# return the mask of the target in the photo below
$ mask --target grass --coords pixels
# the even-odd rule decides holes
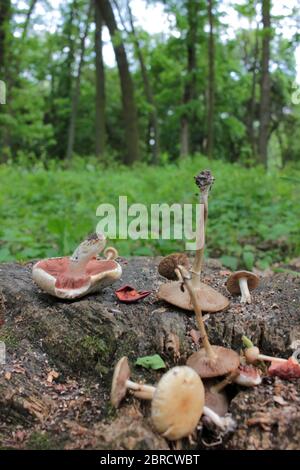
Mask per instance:
[[[211,162],[199,155],[175,165],[169,164],[159,168],[138,165],[133,168],[117,167],[104,169],[91,161],[87,163],[82,159],[75,160],[72,168],[67,170],[54,163],[50,163],[50,168],[46,169],[41,166],[35,166],[31,169],[9,165],[0,165],[0,261],[24,260],[69,254],[86,234],[94,230],[99,219],[96,215],[96,210],[100,203],[109,203],[118,207],[118,197],[125,194],[128,198],[128,205],[141,202],[149,207],[151,203],[198,203],[193,177],[201,169],[210,168],[216,179],[210,198],[209,221],[207,236],[207,251],[210,256],[220,257],[225,265],[233,269],[239,266],[251,269],[254,265],[265,268],[275,262],[287,260],[300,252],[300,199],[299,171],[291,169],[267,175],[261,167],[246,169],[236,164],[230,164],[217,161]],[[174,251],[184,249],[184,242],[177,240],[114,240],[114,244],[123,256],[167,254]]]

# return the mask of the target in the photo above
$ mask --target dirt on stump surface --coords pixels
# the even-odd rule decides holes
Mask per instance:
[[[141,258],[119,259],[124,272],[120,281],[100,292],[75,301],[57,299],[42,292],[31,281],[31,264],[0,264],[0,340],[6,345],[6,362],[0,366],[0,449],[168,449],[170,444],[152,429],[149,403],[141,402],[129,395],[117,412],[110,405],[109,394],[114,365],[121,356],[128,356],[132,371],[132,379],[153,384],[157,382],[164,371],[150,371],[134,365],[137,357],[160,354],[168,368],[185,363],[187,357],[197,349],[190,332],[196,329],[193,313],[182,311],[157,299],[155,294],[161,282],[166,282],[156,271],[160,258]],[[231,297],[224,287],[228,273],[217,260],[206,261],[203,280],[230,298],[231,302],[227,311],[205,316],[209,336],[213,344],[231,347],[238,352],[242,347],[241,335],[246,335],[266,354],[289,357],[293,351],[292,347],[300,341],[299,291],[300,277],[292,274],[276,274],[261,279],[259,288],[252,293],[252,305],[240,306],[239,297]],[[197,448],[256,449],[300,449],[300,382],[296,380],[289,382],[265,376],[261,385],[253,389],[229,388],[231,398],[230,411],[237,424],[236,430],[227,436],[200,425],[192,443],[186,439],[182,445],[187,449]],[[127,304],[118,302],[114,290],[128,283],[138,290],[150,290],[153,294],[137,303]]]

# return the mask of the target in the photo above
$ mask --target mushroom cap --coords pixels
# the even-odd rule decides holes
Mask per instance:
[[[194,353],[189,357],[187,361],[187,365],[192,368],[198,373],[201,378],[211,378],[225,375],[235,370],[239,367],[240,363],[240,358],[238,354],[234,351],[230,349],[219,346],[212,346],[213,350],[217,357],[215,361],[210,360],[206,353],[205,349],[203,347],[198,351]]]
[[[128,358],[124,355],[118,362],[115,367],[112,381],[111,392],[111,404],[116,408],[118,408],[121,402],[125,396],[127,389],[126,382],[130,377],[130,370],[128,362]]]
[[[233,273],[232,273],[227,280],[227,282],[226,286],[228,291],[233,294],[239,294],[240,292],[239,279],[244,278],[248,279],[247,280],[249,290],[253,290],[258,286],[259,282],[259,277],[255,274],[253,272],[245,271],[237,271]]]
[[[215,412],[220,416],[225,416],[228,411],[229,405],[229,401],[225,391],[223,390],[219,392],[214,391],[213,388],[218,382],[211,379],[204,381],[205,393],[205,406],[211,409]]]
[[[182,282],[178,281],[167,283],[161,285],[157,294],[158,298],[185,310],[193,311],[194,309],[190,299],[190,295],[185,287],[182,291]],[[220,293],[208,285],[201,282],[196,289],[196,292],[200,306],[202,311],[211,313],[225,310],[229,305],[229,300]]]
[[[240,365],[239,370],[238,368],[239,374],[234,380],[235,383],[242,386],[247,387],[253,387],[258,385],[262,382],[261,373],[259,369],[252,366],[246,365]]]
[[[158,270],[159,274],[168,279],[172,280],[176,280],[177,278],[175,271],[179,264],[183,266],[187,269],[191,268],[190,267],[190,265],[189,260],[186,254],[182,253],[174,253],[163,258],[160,262],[158,266]]]
[[[112,247],[107,247],[104,251],[104,255],[106,258],[108,257],[113,260],[117,258],[118,256],[118,252],[116,248]]]
[[[92,259],[87,263],[84,274],[79,277],[74,277],[66,274],[70,261],[70,257],[57,257],[39,261],[32,267],[32,276],[34,281],[41,289],[54,296],[65,299],[72,299],[81,297],[89,293],[97,291],[111,284],[120,278],[122,273],[122,268],[115,260],[102,260]]]
[[[156,430],[169,440],[177,440],[189,435],[193,432],[197,425],[202,414],[205,399],[204,396],[204,388],[200,377],[190,368],[186,366],[177,366],[168,371],[161,379],[158,384],[152,400],[151,417]]]

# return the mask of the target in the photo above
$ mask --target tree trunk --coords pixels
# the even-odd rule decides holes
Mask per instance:
[[[209,31],[208,54],[208,98],[207,121],[207,147],[206,152],[209,158],[212,158],[213,154],[214,142],[214,113],[215,91],[215,55],[214,32],[214,23],[213,4],[213,0],[208,0],[208,9]]]
[[[11,76],[9,62],[8,37],[10,33],[10,22],[12,10],[10,0],[1,0],[0,7],[0,79],[4,84],[5,92],[6,104],[0,105],[0,112],[4,114],[9,114],[9,102],[11,86]],[[5,162],[9,156],[10,140],[10,133],[8,127],[0,126],[0,161]]]
[[[124,158],[124,163],[129,165],[138,160],[139,158],[139,148],[138,125],[137,112],[134,94],[134,87],[130,71],[124,44],[120,36],[113,10],[109,0],[97,0],[102,16],[109,30],[115,54],[119,72],[122,97],[122,104],[123,110],[127,153]]]
[[[87,17],[85,29],[82,35],[80,42],[80,55],[78,68],[75,83],[72,99],[70,121],[68,135],[68,143],[67,147],[66,160],[70,160],[72,156],[73,152],[75,136],[75,129],[78,107],[79,97],[80,91],[81,75],[82,69],[84,62],[84,57],[86,41],[87,35],[88,35],[90,19],[92,7],[92,2],[90,2]]]
[[[31,17],[35,7],[37,0],[31,0],[28,11],[26,15],[26,17],[23,29],[22,35],[22,39],[23,41],[26,37],[28,29],[30,22]]]
[[[187,0],[187,6],[188,28],[186,41],[187,49],[187,75],[184,88],[183,101],[184,110],[181,119],[180,155],[182,157],[187,156],[192,150],[190,144],[190,124],[193,120],[194,113],[190,110],[187,109],[191,102],[195,98],[196,92],[196,68],[197,64],[196,57],[197,28],[198,20],[199,3],[192,0]]]
[[[95,141],[95,149],[97,158],[103,157],[105,149],[106,137],[105,112],[105,73],[102,49],[103,48],[102,35],[102,27],[103,23],[101,13],[98,2],[95,0],[95,41],[96,63],[96,121],[95,126],[96,130]]]
[[[148,136],[147,143],[151,150],[152,156],[152,163],[157,164],[159,160],[160,147],[159,140],[159,131],[157,110],[154,98],[152,86],[149,77],[146,65],[144,59],[142,51],[136,32],[134,23],[134,19],[132,13],[129,0],[127,0],[127,9],[128,9],[131,31],[134,43],[135,50],[140,66],[144,89],[144,92],[149,105],[150,105],[149,118]],[[152,144],[152,140],[154,141]]]
[[[248,136],[252,151],[252,155],[257,159],[257,151],[256,138],[254,126],[255,116],[256,118],[256,90],[258,70],[258,56],[259,50],[258,31],[257,27],[255,34],[255,42],[253,58],[252,82],[251,85],[251,93],[249,110],[248,121]]]
[[[262,164],[267,168],[267,152],[269,135],[270,119],[270,75],[269,64],[270,60],[271,20],[270,16],[271,8],[271,0],[262,0],[262,11],[263,33],[262,50],[261,71],[260,116],[260,125],[258,147],[258,153]]]

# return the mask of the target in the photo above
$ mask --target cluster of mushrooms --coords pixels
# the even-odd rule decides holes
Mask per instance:
[[[206,330],[201,311],[213,313],[224,310],[229,306],[229,300],[214,289],[201,281],[205,244],[205,232],[208,215],[208,195],[214,180],[209,170],[204,170],[194,179],[200,191],[200,218],[197,237],[197,247],[194,261],[191,267],[187,255],[183,253],[176,253],[163,258],[158,267],[159,273],[170,281],[161,285],[158,292],[158,298],[182,309],[194,311],[200,335],[202,347],[188,358],[185,366],[176,366],[164,374],[156,386],[137,383],[130,381],[130,370],[127,357],[121,358],[115,368],[112,384],[111,399],[113,405],[118,409],[128,390],[136,399],[151,400],[151,416],[153,425],[157,431],[170,441],[178,441],[185,437],[191,437],[202,418],[202,423],[216,426],[223,433],[234,429],[235,424],[228,414],[229,402],[224,388],[229,384],[234,383],[242,386],[251,387],[261,383],[261,373],[257,368],[247,363],[247,357],[239,354],[231,349],[220,346],[211,345]],[[247,271],[238,271],[230,276],[227,281],[227,289],[232,293],[241,293],[241,303],[251,303],[250,291],[258,285],[259,279],[255,274]],[[258,356],[249,362],[254,363],[262,358]]]

